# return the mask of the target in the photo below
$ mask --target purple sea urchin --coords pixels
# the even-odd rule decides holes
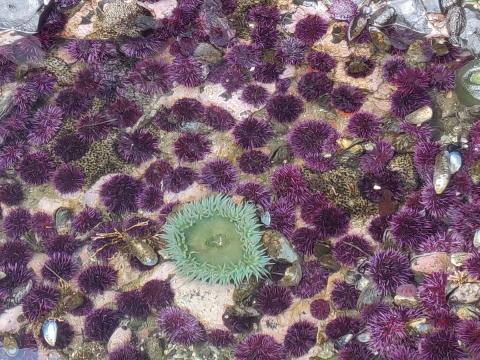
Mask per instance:
[[[361,321],[355,318],[348,316],[340,315],[328,323],[325,328],[325,334],[328,338],[332,340],[336,340],[345,335],[349,333],[355,333],[361,329],[362,325]]]
[[[236,360],[248,360],[252,359],[259,360],[285,360],[285,351],[282,345],[276,343],[271,336],[260,334],[254,334],[247,337],[241,342],[239,343],[235,349],[234,355]]]
[[[322,237],[331,237],[338,236],[346,232],[348,228],[349,224],[350,218],[349,214],[340,208],[328,206],[318,211],[315,218],[312,222],[320,233]]]
[[[330,306],[328,302],[328,301],[321,299],[315,299],[310,305],[310,312],[312,316],[316,319],[320,320],[324,320],[329,316],[330,312]]]
[[[289,327],[285,336],[284,342],[284,346],[287,354],[291,356],[298,357],[304,355],[314,346],[316,342],[317,332],[317,327],[312,323],[308,321],[298,321]]]
[[[420,340],[419,349],[420,358],[423,360],[460,360],[465,358],[465,353],[460,347],[455,333],[451,330],[439,330],[441,331],[428,333]]]
[[[360,235],[350,234],[352,235],[347,235],[338,240],[334,245],[332,249],[332,255],[336,260],[344,265],[351,266],[355,265],[358,259],[362,257],[367,257],[371,255],[372,249],[367,240]]]
[[[275,285],[265,285],[257,292],[256,302],[256,306],[260,311],[262,313],[266,315],[271,315],[275,316],[278,315],[284,311],[291,305],[292,301],[292,296],[290,291],[288,288],[282,287]]]
[[[333,87],[333,81],[329,79],[325,73],[321,72],[308,72],[302,76],[298,82],[298,91],[301,96],[307,101],[315,101],[328,94],[332,91]]]
[[[338,282],[337,280],[334,284],[331,294],[331,299],[336,308],[340,310],[355,309],[357,302],[360,292],[356,289],[354,285],[351,285],[345,282]]]
[[[401,90],[399,89],[392,93],[390,97],[391,105],[390,110],[394,115],[402,118],[423,106],[432,104],[428,95],[425,91],[421,90],[416,90],[412,92]]]
[[[80,117],[75,124],[75,129],[76,133],[80,139],[88,143],[91,143],[102,139],[106,137],[111,128],[112,121],[107,120],[106,116],[102,113],[97,113],[93,114],[85,114]]]
[[[393,56],[385,61],[382,66],[382,75],[385,80],[389,82],[393,82],[399,71],[407,68],[407,66],[406,62],[402,57],[398,56]]]
[[[100,197],[103,203],[107,208],[110,211],[117,213],[123,213],[137,210],[137,198],[142,189],[142,184],[139,180],[127,175],[115,175],[102,185],[100,192]]]
[[[415,249],[429,236],[433,235],[432,223],[427,217],[421,216],[419,212],[408,208],[403,208],[392,216],[390,223],[390,231],[395,241],[404,249]]]
[[[381,122],[379,118],[373,114],[365,112],[357,112],[350,117],[349,122],[347,128],[349,133],[357,137],[370,140],[377,138],[380,133],[381,129]]]
[[[369,360],[375,357],[373,354],[368,348],[365,344],[354,342],[348,344],[338,352],[338,360]],[[413,359],[409,358],[411,360],[415,360]]]
[[[251,150],[242,154],[237,160],[238,165],[241,170],[246,173],[251,174],[257,175],[263,173],[270,164],[269,158],[266,154],[261,151],[257,150]]]
[[[233,335],[230,331],[218,329],[216,329],[208,331],[207,336],[207,341],[214,346],[219,347],[228,347],[234,344],[235,340],[234,336]]]
[[[174,343],[187,346],[202,342],[205,338],[205,332],[202,326],[194,316],[184,311],[177,307],[170,306],[162,309],[159,313],[157,319],[157,324],[164,333],[168,340]]]
[[[302,267],[303,274],[299,284],[295,287],[293,289],[294,294],[302,298],[307,298],[311,297],[320,291],[326,286],[328,278],[328,272],[317,261],[313,260],[304,263]]]
[[[154,185],[149,185],[144,187],[138,198],[138,207],[147,211],[152,212],[159,209],[163,204],[163,198],[164,194],[162,190]]]
[[[296,229],[292,235],[290,240],[293,245],[297,250],[306,255],[312,255],[314,251],[315,246],[320,239],[318,232],[314,229],[305,227],[301,227]]]
[[[175,192],[177,193],[186,189],[197,179],[197,174],[193,169],[186,167],[177,167],[170,172],[165,176],[164,183],[165,189],[169,191]]]
[[[160,60],[146,59],[136,63],[129,75],[129,79],[137,89],[147,94],[152,95],[158,93],[165,92],[169,90],[171,86],[171,76],[169,66]]]
[[[72,279],[79,268],[78,264],[74,260],[70,255],[63,253],[53,253],[50,257],[45,263],[42,269],[42,276],[49,281],[57,283],[61,280],[68,281]]]
[[[31,214],[27,209],[23,208],[15,208],[8,213],[3,220],[3,228],[8,239],[18,239],[23,235],[30,230]]]
[[[226,110],[218,106],[214,105],[209,106],[205,107],[205,113],[203,121],[214,129],[220,131],[226,131],[231,129],[235,124],[235,120],[231,114]]]
[[[236,143],[241,147],[245,149],[260,147],[266,144],[273,136],[273,132],[270,125],[263,121],[253,117],[249,117],[242,121],[237,124],[233,130],[233,134],[235,138]]]
[[[312,69],[326,73],[334,69],[336,65],[336,60],[326,53],[325,52],[311,51],[307,56],[307,61]]]
[[[60,298],[60,293],[56,288],[45,285],[37,285],[31,289],[29,293],[22,299],[22,303],[23,313],[28,320],[33,321],[38,319],[43,316],[47,315],[50,311],[54,309],[58,302]]]
[[[323,154],[330,152],[336,148],[336,141],[338,138],[338,134],[331,126],[324,122],[313,120],[308,120],[299,124],[290,130],[288,137],[288,140],[294,154],[305,159],[320,157]]]
[[[298,168],[290,164],[286,164],[276,169],[271,176],[271,185],[273,190],[279,198],[285,198],[291,201],[295,204],[300,204],[306,199],[309,194],[309,191],[307,185],[303,176]]]
[[[133,345],[127,344],[128,345],[121,346],[116,348],[108,354],[108,360],[140,360],[144,359],[144,358],[141,352],[134,347]]]
[[[157,150],[157,141],[151,133],[145,130],[137,130],[129,134],[126,133],[121,135],[117,140],[115,145],[115,149],[119,157],[126,162],[138,165],[150,159]]]
[[[175,58],[169,68],[170,78],[175,81],[179,84],[188,87],[196,87],[202,84],[204,77],[201,63],[192,57],[185,57],[181,56]]]
[[[165,307],[173,302],[174,294],[169,281],[165,280],[151,280],[145,283],[141,289],[141,293],[142,297],[146,302],[149,306],[155,309],[159,309]]]
[[[104,342],[108,340],[115,330],[120,323],[121,315],[119,311],[106,308],[100,308],[95,310],[94,310],[86,316],[85,320],[85,324],[84,333],[87,338],[94,341]]]
[[[144,174],[145,181],[149,184],[157,186],[160,186],[168,174],[169,174],[174,170],[171,164],[164,160],[157,160],[152,163],[149,166],[145,171]]]
[[[189,162],[193,162],[203,160],[206,155],[210,152],[211,148],[211,141],[205,136],[201,134],[191,133],[184,133],[175,141],[174,146],[174,150],[175,154],[180,160]]]
[[[116,299],[117,303],[117,307],[119,311],[123,314],[134,317],[138,317],[145,318],[149,313],[149,309],[148,304],[146,300],[143,296],[141,291],[137,290],[132,290],[124,292],[118,294]]]
[[[142,113],[141,108],[134,102],[126,98],[120,97],[110,104],[107,110],[108,117],[112,120],[117,127],[124,128],[129,127],[134,125],[140,117]]]
[[[276,57],[280,60],[282,64],[287,65],[298,65],[302,63],[304,59],[305,43],[299,39],[295,37],[290,36],[283,39],[278,42],[276,46]]]
[[[55,187],[60,193],[65,194],[72,193],[80,190],[84,182],[84,175],[80,168],[69,164],[66,164],[59,167],[53,174],[52,180]]]
[[[113,285],[114,285],[117,280],[117,271],[109,265],[92,265],[82,270],[78,277],[78,284],[80,289],[84,292],[88,294],[93,293],[100,293],[104,291]]]
[[[450,68],[445,65],[439,64],[430,64],[427,68],[427,74],[429,77],[429,85],[439,91],[447,91],[453,89],[455,86],[455,72]]]
[[[115,45],[107,41],[97,40],[75,39],[76,40],[71,40],[67,43],[66,48],[69,55],[76,60],[81,60],[90,63],[97,63],[105,61],[109,58],[113,57],[117,54],[116,50]]]
[[[472,355],[480,353],[480,321],[476,320],[464,320],[459,323],[457,329],[457,334],[458,338],[463,344],[470,353]]]
[[[77,215],[75,215],[72,221],[72,227],[76,232],[80,233],[84,233],[92,229],[102,222],[102,217],[101,213],[98,209],[90,207],[86,207],[80,211]]]
[[[239,44],[231,47],[226,54],[225,58],[230,65],[234,65],[239,66],[245,68],[250,68],[254,67],[259,64],[260,50],[251,45],[243,44]]]
[[[211,161],[204,164],[200,171],[200,181],[209,188],[214,191],[221,192],[226,192],[230,191],[233,187],[237,179],[237,172],[231,163],[226,160],[221,159],[211,160]]]
[[[81,244],[72,236],[67,234],[65,235],[58,235],[54,234],[44,239],[42,243],[44,250],[48,255],[52,255],[58,252],[67,254],[72,255],[75,251]]]
[[[393,78],[393,83],[397,86],[398,90],[408,93],[413,93],[417,91],[423,91],[427,89],[430,85],[430,80],[427,74],[422,70],[417,68],[413,68],[405,67],[407,68],[400,69]]]
[[[245,87],[242,92],[242,100],[249,104],[254,105],[252,106],[258,107],[262,105],[266,102],[269,95],[268,91],[263,87],[259,85],[252,84]]]
[[[87,142],[81,139],[78,135],[74,134],[68,134],[58,138],[55,143],[54,148],[54,153],[59,157],[66,163],[77,160],[83,157],[87,153],[89,146]]]
[[[326,33],[328,26],[327,22],[324,19],[317,15],[307,15],[296,24],[294,33],[296,37],[303,41],[306,44],[310,45],[321,38]]]
[[[378,290],[385,294],[389,294],[394,292],[398,286],[408,283],[412,275],[408,258],[400,252],[395,250],[379,250],[369,259],[369,275]]]
[[[45,105],[36,111],[32,119],[31,125],[31,129],[29,133],[28,138],[31,143],[35,145],[41,145],[46,143],[53,138],[59,129],[63,118],[63,112],[61,108],[57,106],[53,105]]]
[[[24,195],[22,187],[20,183],[16,182],[7,182],[0,184],[0,202],[4,203],[5,205],[10,206],[18,205],[24,200]]]
[[[269,100],[266,106],[267,111],[270,117],[281,123],[290,123],[296,120],[304,110],[303,102],[297,97],[293,95],[276,95]]]
[[[223,323],[227,329],[234,333],[243,333],[251,331],[253,327],[253,324],[257,321],[256,317],[248,316],[243,316],[237,315],[227,309],[223,315],[222,318]]]
[[[442,272],[434,272],[436,273],[427,274],[424,278],[418,289],[418,298],[421,304],[425,310],[429,313],[433,313],[438,310],[448,310],[449,308],[447,303],[446,294],[447,278],[447,274]]]
[[[38,152],[32,153],[25,155],[19,165],[17,170],[22,180],[29,184],[34,185],[40,185],[44,184],[49,180],[50,176],[54,170],[55,166],[53,161],[50,155],[45,152],[40,151]]]
[[[246,201],[248,201],[264,208],[268,207],[271,201],[272,196],[268,189],[264,186],[260,184],[252,182],[248,182],[244,183],[239,183],[234,192],[237,194],[244,197]]]
[[[340,85],[332,90],[331,95],[331,101],[333,106],[337,109],[348,113],[352,113],[360,109],[365,99],[365,97],[361,90],[355,87],[348,85]]]

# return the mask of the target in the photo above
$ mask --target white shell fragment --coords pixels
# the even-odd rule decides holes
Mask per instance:
[[[262,223],[266,226],[270,226],[271,222],[271,216],[269,212],[270,211],[266,211],[262,213],[260,219]]]
[[[476,248],[480,248],[480,229],[477,229],[474,235],[473,243]]]
[[[412,124],[419,125],[420,125],[425,122],[431,120],[433,115],[433,111],[431,107],[429,106],[424,106],[420,108],[409,114],[405,116],[405,121]]]
[[[52,319],[49,319],[45,320],[42,326],[42,334],[44,339],[47,343],[49,345],[53,347],[55,346],[57,340],[58,330],[58,325],[56,320]]]
[[[449,162],[450,157],[448,151],[443,151],[437,155],[435,160],[435,164],[433,176],[433,181],[434,187],[436,194],[442,194],[447,187],[451,176],[450,169],[450,160]]]
[[[462,164],[462,159],[461,154],[457,151],[452,151],[450,152],[449,153],[449,166],[450,174],[452,175],[456,173],[460,168]]]

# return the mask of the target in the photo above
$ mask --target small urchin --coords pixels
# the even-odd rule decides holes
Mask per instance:
[[[166,253],[175,263],[179,271],[187,277],[211,283],[225,284],[232,283],[237,284],[250,277],[261,278],[266,274],[265,266],[270,262],[260,244],[261,233],[254,206],[249,203],[235,204],[231,198],[224,195],[218,194],[184,206],[178,213],[168,219],[164,227],[164,232],[163,236],[167,244]]]

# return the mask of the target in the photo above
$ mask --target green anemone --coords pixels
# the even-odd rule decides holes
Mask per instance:
[[[220,194],[207,197],[195,202],[186,205],[177,213],[169,218],[164,227],[164,237],[167,243],[166,253],[175,263],[179,271],[186,277],[212,283],[225,284],[232,283],[237,284],[250,277],[260,278],[266,274],[265,266],[270,262],[261,243],[262,234],[255,207],[249,203],[235,204],[230,197]]]

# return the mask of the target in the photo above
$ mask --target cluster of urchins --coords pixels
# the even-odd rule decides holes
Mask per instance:
[[[11,209],[3,219],[3,230],[8,240],[0,246],[0,297],[5,307],[19,288],[30,283],[31,289],[21,300],[25,318],[42,326],[16,335],[18,347],[36,347],[35,339],[40,339],[45,347],[65,348],[75,336],[70,325],[61,318],[66,313],[85,317],[84,336],[90,340],[107,341],[124,316],[145,317],[153,310],[158,311],[158,325],[169,341],[186,346],[207,341],[215,346],[235,346],[235,359],[273,360],[305,355],[317,340],[317,324],[302,320],[289,327],[283,345],[264,334],[250,334],[238,343],[235,334],[252,332],[256,318],[226,314],[223,321],[228,330],[206,329],[189,313],[172,305],[174,296],[168,281],[151,280],[139,289],[118,294],[116,308],[95,308],[89,297],[115,286],[117,273],[107,261],[125,246],[123,238],[104,236],[118,231],[136,239],[157,233],[175,204],[163,202],[163,191],[180,192],[197,180],[214,191],[241,195],[271,213],[270,227],[283,233],[302,255],[311,256],[318,241],[336,237],[331,254],[342,266],[351,267],[368,257],[365,273],[382,297],[391,297],[399,287],[414,284],[408,253],[471,251],[464,268],[472,278],[480,279],[480,256],[473,243],[480,230],[480,187],[472,182],[467,169],[480,159],[480,121],[470,129],[468,147],[445,153],[432,137],[432,130],[427,123],[432,91],[445,91],[454,88],[454,71],[462,62],[453,48],[445,55],[436,55],[426,43],[423,51],[431,60],[425,69],[409,66],[398,51],[382,65],[382,77],[397,88],[391,96],[391,114],[398,117],[399,131],[415,139],[414,166],[423,185],[417,191],[406,195],[401,179],[385,167],[395,154],[392,144],[382,138],[382,120],[373,114],[359,111],[367,97],[360,89],[347,85],[335,85],[329,76],[338,64],[330,55],[310,48],[327,33],[328,23],[320,16],[308,15],[298,22],[292,35],[284,35],[279,31],[281,16],[275,6],[253,6],[246,15],[252,26],[250,42],[225,45],[222,61],[206,65],[193,56],[197,46],[214,36],[203,28],[199,16],[202,0],[181,0],[172,14],[143,36],[117,42],[98,40],[71,40],[61,44],[72,58],[83,65],[71,87],[59,87],[55,76],[43,69],[30,69],[12,97],[12,105],[0,123],[0,169],[7,178],[0,186],[0,202]],[[324,335],[338,346],[339,360],[371,360],[376,354],[390,360],[457,360],[480,353],[480,320],[460,320],[446,300],[447,273],[427,274],[417,289],[420,307],[408,308],[377,301],[362,308],[359,317],[339,315],[331,319],[330,306],[338,311],[356,308],[360,291],[346,280],[334,284],[330,302],[318,298],[310,303],[311,316],[321,321],[328,319]],[[252,116],[238,121],[227,111],[214,104],[205,105],[192,98],[182,98],[158,112],[152,123],[162,131],[180,132],[171,152],[182,165],[175,166],[164,160],[155,160],[140,178],[118,174],[102,185],[99,197],[107,210],[121,216],[141,209],[154,214],[157,220],[128,215],[122,223],[105,222],[99,209],[85,208],[73,217],[70,233],[58,233],[51,215],[22,208],[25,186],[37,186],[51,182],[61,194],[79,191],[84,184],[84,173],[71,163],[85,155],[93,144],[114,131],[119,132],[113,149],[123,162],[137,166],[159,154],[157,139],[147,130],[126,131],[143,115],[140,106],[126,96],[129,88],[151,96],[169,91],[176,84],[196,88],[206,82],[220,83],[228,93],[237,92],[245,103],[266,109],[269,121]],[[311,193],[299,167],[288,163],[273,170],[268,184],[238,181],[243,174],[263,175],[272,164],[267,154],[260,149],[276,136],[272,122],[292,125],[285,138],[293,155],[314,171],[335,169],[339,135],[329,124],[316,120],[296,121],[304,110],[304,102],[320,101],[350,116],[346,135],[375,143],[374,148],[361,156],[360,167],[365,174],[359,184],[363,196],[374,203],[380,200],[378,189],[388,189],[403,206],[395,213],[376,216],[367,228],[377,247],[358,234],[348,234],[350,215],[327,201],[320,193]],[[38,35],[0,49],[0,85],[14,81],[17,74],[15,59],[34,61],[58,45],[57,34],[65,24],[63,9],[76,5],[78,1],[61,0]],[[315,260],[304,261],[300,283],[291,289],[267,282],[257,292],[255,305],[261,314],[275,316],[285,311],[296,298],[311,298],[324,289],[330,273]],[[230,132],[242,153],[235,165],[224,159],[210,159],[196,171],[193,164],[206,158],[214,146],[207,135],[183,130],[192,122],[201,122],[215,131]],[[48,257],[38,281],[27,265],[33,254],[24,237],[33,234]],[[373,74],[375,59],[352,55],[344,65],[346,74],[355,78]],[[99,263],[82,269],[75,256],[86,233]],[[108,355],[110,359],[139,359],[143,356],[131,344]],[[308,71],[296,81],[280,77],[287,66],[308,66]],[[431,329],[423,335],[410,330],[409,324],[425,316]],[[398,246],[394,249],[373,250],[381,245],[387,228]],[[58,137],[57,133],[67,118],[74,118],[74,131]],[[166,49],[174,59],[169,64],[153,57]],[[226,17],[235,10],[235,1],[221,1]],[[141,271],[151,268],[132,256],[131,266]],[[99,112],[90,111],[96,97],[107,103]],[[448,179],[438,190],[434,177],[435,170]],[[114,66],[119,58],[129,58],[132,68]],[[306,226],[295,228],[296,206]],[[271,94],[263,84],[275,83],[275,92]],[[76,294],[73,307],[64,300]],[[356,41],[369,42],[367,33]],[[344,9],[353,8],[346,0]]]

